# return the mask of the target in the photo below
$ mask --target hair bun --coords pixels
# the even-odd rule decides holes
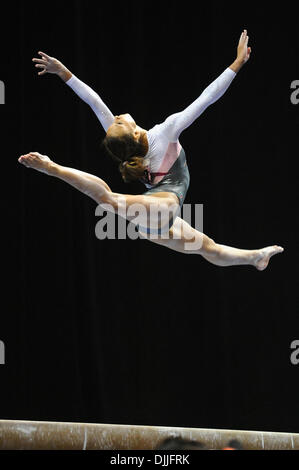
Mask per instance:
[[[141,157],[138,157],[134,156],[133,158],[132,156],[130,160],[126,162],[130,167],[136,167],[138,163],[137,163]]]
[[[119,168],[125,182],[128,182],[135,181],[144,177],[144,171],[145,169],[143,161],[143,157],[140,157],[134,156],[132,157],[131,157],[127,160],[122,161],[119,166]]]
[[[122,164],[123,167],[129,166],[133,167],[136,166],[136,161],[132,160],[125,160],[127,161],[123,161]],[[135,158],[134,156],[133,158]]]

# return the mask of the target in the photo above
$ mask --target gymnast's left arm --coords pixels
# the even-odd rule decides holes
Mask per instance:
[[[36,67],[43,69],[37,75],[43,75],[46,73],[50,73],[58,75],[83,101],[89,105],[96,115],[106,132],[114,120],[114,116],[96,92],[90,87],[80,80],[73,74],[58,60],[48,55],[43,52],[39,52],[40,58],[31,59],[35,62],[37,62]]]
[[[228,67],[224,71],[221,75],[208,86],[196,100],[183,111],[169,116],[164,123],[166,132],[168,132],[170,141],[174,142],[177,141],[182,131],[191,125],[205,110],[209,106],[218,100],[226,91],[241,68],[249,60],[251,49],[248,45],[248,41],[247,30],[244,30],[241,35],[238,46],[236,60]]]

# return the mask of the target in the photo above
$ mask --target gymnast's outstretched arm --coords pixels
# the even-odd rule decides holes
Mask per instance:
[[[37,52],[42,58],[32,58],[33,62],[36,62],[36,67],[44,69],[37,74],[42,76],[46,73],[50,73],[58,75],[83,101],[89,105],[96,115],[104,129],[106,132],[114,120],[114,116],[96,92],[90,87],[80,80],[73,74],[59,61],[53,57],[51,57],[43,52]]]
[[[206,88],[198,98],[183,111],[172,115],[167,118],[162,125],[165,126],[165,131],[168,133],[170,142],[176,142],[178,139],[182,131],[191,125],[205,110],[209,106],[219,99],[226,91],[241,68],[248,60],[252,49],[248,45],[248,39],[247,30],[244,30],[241,34],[237,50],[237,59],[215,80]]]

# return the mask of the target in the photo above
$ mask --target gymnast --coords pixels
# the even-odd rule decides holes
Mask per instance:
[[[145,208],[146,220],[135,225],[141,237],[181,253],[190,254],[198,254],[211,263],[218,266],[250,265],[261,271],[266,268],[271,257],[283,251],[282,247],[274,245],[258,249],[240,249],[220,244],[194,228],[179,216],[188,189],[190,178],[185,153],[179,141],[180,134],[200,116],[206,108],[219,99],[226,91],[239,71],[250,57],[251,49],[248,45],[247,29],[241,33],[237,48],[237,56],[234,62],[215,80],[207,87],[195,101],[182,111],[171,115],[163,122],[148,130],[139,127],[129,113],[114,116],[96,93],[73,74],[58,60],[42,52],[37,52],[41,57],[32,59],[36,67],[41,69],[38,75],[49,73],[56,74],[85,102],[89,105],[96,115],[106,133],[103,144],[108,154],[116,161],[124,182],[141,181],[148,190],[140,195],[114,193],[107,184],[100,178],[82,171],[57,164],[47,156],[34,151],[21,156],[17,160],[26,167],[34,169],[64,181],[91,198],[98,204],[104,207],[110,207],[130,221],[135,220],[131,210],[136,204]],[[159,215],[153,222],[150,216],[153,206]]]

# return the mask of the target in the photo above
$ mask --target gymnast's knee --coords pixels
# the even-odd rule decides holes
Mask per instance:
[[[119,205],[119,201],[116,194],[111,191],[105,190],[97,195],[97,200],[98,204],[102,205],[106,205],[111,207],[112,208],[113,208],[116,212]]]
[[[203,234],[202,246],[201,247],[199,251],[199,254],[212,256],[213,257],[217,257],[219,253],[219,247],[217,243],[211,238]]]

